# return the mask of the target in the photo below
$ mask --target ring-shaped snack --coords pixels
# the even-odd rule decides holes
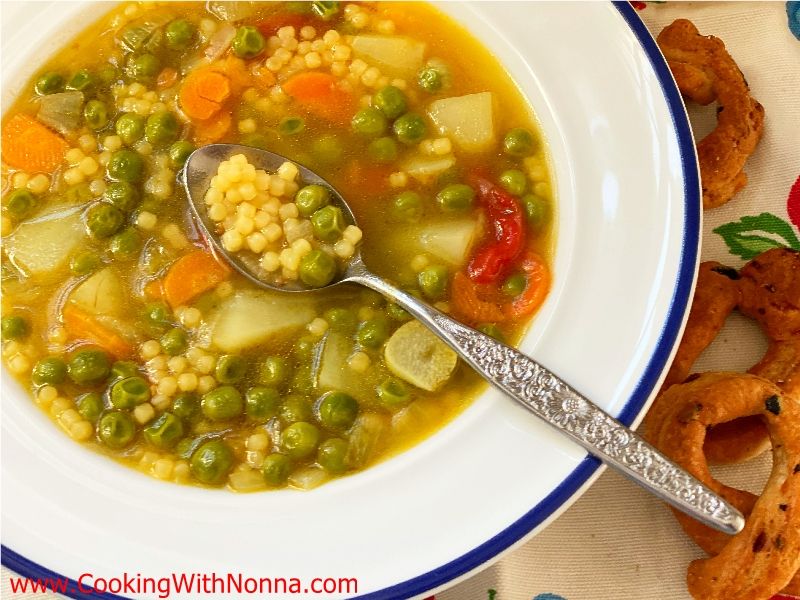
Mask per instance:
[[[663,30],[656,39],[665,56],[678,86],[684,96],[702,105],[717,101],[717,127],[697,144],[697,148],[703,191],[703,206],[707,209],[722,205],[746,185],[747,177],[743,170],[746,160],[754,151],[762,135],[764,118],[764,107],[750,96],[749,87],[737,64],[727,51],[723,42],[714,36],[702,36],[692,22],[685,19],[678,19]]]
[[[800,593],[800,578],[796,575],[800,562],[800,400],[767,380],[750,374],[724,373],[706,373],[681,384],[674,385],[664,393],[666,401],[648,428],[647,438],[659,449],[739,509],[746,517],[746,526],[740,533],[730,536],[711,529],[677,511],[673,511],[685,532],[712,557],[691,562],[687,575],[687,585],[694,598],[705,600],[765,600],[783,589],[787,593]],[[703,448],[708,428],[742,417],[757,417],[764,421],[773,445],[773,467],[761,497],[722,484],[711,476]]]

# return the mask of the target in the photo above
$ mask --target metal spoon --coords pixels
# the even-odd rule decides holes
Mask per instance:
[[[357,283],[377,291],[403,308],[424,324],[485,379],[537,416],[597,457],[658,497],[701,522],[726,533],[737,533],[744,527],[744,518],[735,508],[630,430],[571,387],[556,375],[525,355],[485,334],[464,325],[372,273],[364,265],[360,253],[356,253],[341,276],[327,287],[348,283]],[[220,162],[236,154],[244,154],[250,163],[271,173],[289,159],[279,154],[235,144],[215,144],[200,148],[189,157],[181,175],[196,221],[218,253],[246,278],[262,288],[298,293],[306,290],[271,285],[258,278],[240,258],[226,251],[215,231],[215,225],[208,217],[203,200]],[[333,200],[341,209],[347,222],[355,224],[354,215],[340,193],[321,177],[299,164],[300,178],[304,184],[320,184],[330,189]]]

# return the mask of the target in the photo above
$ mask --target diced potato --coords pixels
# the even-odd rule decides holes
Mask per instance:
[[[386,343],[385,352],[386,365],[392,373],[411,384],[428,391],[434,391],[442,386],[451,376],[457,363],[457,354],[418,321],[411,321],[399,327]]]
[[[356,375],[354,371],[348,366],[348,359],[355,349],[353,339],[335,331],[329,331],[325,338],[316,373],[316,385],[321,392],[334,390],[347,393],[362,402],[369,403],[374,401],[375,394],[370,392],[373,386],[366,385],[364,380],[374,378],[373,374],[369,372]]]
[[[427,225],[420,231],[418,237],[420,245],[425,251],[455,266],[461,266],[466,263],[471,250],[478,237],[480,229],[478,220],[466,219],[465,220]]]
[[[424,183],[430,181],[435,177],[446,171],[454,165],[456,161],[452,155],[440,156],[426,156],[418,155],[410,158],[402,165],[401,170],[406,172],[416,179]]]
[[[374,413],[362,413],[357,419],[350,433],[350,437],[346,460],[347,465],[353,468],[360,468],[368,464],[375,455],[384,432],[388,426],[388,417]]]
[[[495,136],[493,118],[493,100],[491,92],[482,92],[458,97],[444,98],[431,103],[428,110],[430,117],[436,126],[440,134],[447,136],[463,150],[470,152],[479,152],[489,149],[494,142]]]
[[[398,36],[365,35],[354,36],[351,46],[355,56],[380,69],[381,73],[389,77],[408,78],[414,77],[422,65],[426,47],[424,43],[406,37]]]
[[[209,320],[210,333],[209,338],[212,345],[225,352],[233,352],[258,345],[275,338],[284,337],[309,323],[317,315],[312,301],[289,294],[249,291],[241,291],[222,302]]]
[[[289,478],[289,484],[294,487],[305,490],[313,489],[330,480],[330,475],[324,469],[314,466],[310,466],[301,468],[291,474]],[[263,476],[260,478],[263,480]]]
[[[76,288],[69,297],[69,301],[75,304],[87,313],[96,315],[119,316],[125,303],[125,294],[121,282],[111,268],[104,268],[87,279]]]
[[[85,236],[80,215],[77,211],[70,214],[54,216],[19,225],[15,232],[4,240],[5,249],[9,258],[24,273],[31,276],[38,276],[53,272],[65,265],[69,258],[85,241]]]

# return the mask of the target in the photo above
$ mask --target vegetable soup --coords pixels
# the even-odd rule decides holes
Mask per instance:
[[[290,160],[272,174],[236,156],[221,166],[204,202],[228,249],[252,257],[273,282],[294,281],[322,288],[357,248],[374,271],[462,321],[510,343],[516,342],[549,290],[554,211],[546,148],[530,108],[494,56],[449,18],[424,3],[247,2],[125,3],[112,9],[34,73],[15,104],[5,110],[2,125],[2,350],[5,367],[70,438],[162,480],[248,491],[289,487],[305,489],[365,468],[416,443],[444,425],[483,389],[483,382],[428,330],[376,293],[349,285],[300,295],[260,290],[215,257],[195,228],[176,176],[194,148],[214,142],[232,142],[282,153]],[[361,227],[348,226],[328,201],[328,190],[299,180],[298,163],[318,172],[345,196]]]

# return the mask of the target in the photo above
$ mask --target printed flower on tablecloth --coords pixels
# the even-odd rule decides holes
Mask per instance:
[[[730,253],[738,256],[744,260],[748,261],[765,251],[779,247],[785,247],[800,251],[800,240],[795,230],[800,230],[800,176],[791,188],[787,201],[787,211],[790,221],[785,220],[771,213],[766,212],[755,216],[744,216],[739,221],[729,222],[712,230],[722,237],[728,247]]]

